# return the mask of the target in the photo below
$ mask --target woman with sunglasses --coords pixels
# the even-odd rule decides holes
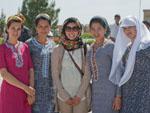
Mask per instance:
[[[88,113],[88,99],[85,93],[87,89],[88,88],[84,86],[88,86],[88,79],[87,77],[82,74],[84,74],[85,56],[86,51],[86,47],[83,43],[80,37],[81,31],[81,25],[78,20],[79,19],[73,18],[70,18],[66,19],[63,25],[62,32],[62,44],[55,48],[52,54],[52,73],[53,79],[56,89],[58,104],[58,110],[62,113]]]

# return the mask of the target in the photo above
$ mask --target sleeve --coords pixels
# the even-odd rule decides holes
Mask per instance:
[[[122,96],[122,92],[121,94],[122,90],[121,92],[122,87],[117,86],[116,89],[116,96]]]
[[[108,46],[108,54],[111,59],[112,59],[113,56],[114,44],[112,41]]]
[[[109,46],[109,52],[108,52],[111,59],[112,59],[113,55],[114,44],[112,42]],[[121,62],[118,67],[118,70],[121,76],[120,77],[122,76],[124,69],[123,62]],[[121,92],[121,87],[120,87],[116,85],[116,96],[121,96],[122,95]]]
[[[123,61],[121,61],[118,67],[118,70],[117,70],[120,76],[120,78],[121,78],[124,72],[125,68],[123,64]],[[117,86],[116,87],[116,96],[122,96],[122,85],[121,87]]]
[[[2,44],[0,47],[0,69],[5,68],[6,68],[6,64],[4,54],[4,48]]]
[[[53,52],[52,53],[51,61],[52,65],[51,63],[52,69],[52,75],[54,86],[56,89],[56,93],[59,94],[59,95],[63,101],[65,101],[69,99],[70,97],[70,96],[65,89],[64,89],[60,79],[60,75],[61,71],[60,73],[61,69],[61,61],[62,59],[60,57],[61,52],[58,50],[62,48],[54,48]],[[63,52],[62,53],[63,55]]]
[[[81,98],[83,98],[84,97],[89,85],[90,85],[91,75],[90,62],[89,58],[90,60],[89,55],[89,51],[88,54],[86,58],[85,68],[85,72],[81,82],[81,84],[77,93],[77,96]]]
[[[26,52],[27,50],[28,63],[28,69],[34,68],[33,67],[33,65],[30,53],[29,45],[27,45]]]

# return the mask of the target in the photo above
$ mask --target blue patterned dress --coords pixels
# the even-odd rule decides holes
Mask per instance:
[[[53,49],[54,45],[54,44],[50,39],[47,45],[41,45],[40,43],[36,42],[38,41],[34,38],[31,39],[26,42],[29,44],[30,50],[31,55],[34,67],[35,79],[36,98],[36,100],[32,108],[32,113],[54,113],[54,93],[52,80],[51,71],[51,53]]]
[[[135,62],[133,73],[131,77],[128,82],[125,83],[122,88],[123,94],[122,92],[123,97],[122,102],[122,108],[121,113],[150,113],[150,47],[146,48],[148,49],[141,50],[136,53],[136,57]]]
[[[94,52],[92,48],[88,51],[87,55],[88,59],[89,69],[91,71],[92,77],[92,113],[118,113],[118,112],[113,110],[112,108],[112,104],[116,95],[120,96],[120,88],[119,88],[110,81],[109,80],[109,76],[111,68],[112,60],[113,51],[114,45],[110,40],[107,40],[106,43],[105,43]],[[95,60],[95,64],[94,62]]]

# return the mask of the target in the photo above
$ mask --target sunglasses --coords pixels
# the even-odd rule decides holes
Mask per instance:
[[[76,31],[76,32],[80,30],[81,29],[77,26],[73,27],[67,26],[65,27],[65,31],[69,31],[68,32],[72,31]]]

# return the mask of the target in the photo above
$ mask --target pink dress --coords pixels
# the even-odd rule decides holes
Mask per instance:
[[[0,46],[0,69],[5,68],[7,69],[7,71],[17,78],[19,80],[24,83],[24,84],[29,85],[29,69],[33,67],[29,51],[28,45],[24,43],[20,42],[19,43],[17,48],[14,47],[14,46],[7,43],[4,44]],[[3,79],[0,91],[0,113],[31,113],[31,106],[28,105],[27,98],[27,94],[22,90],[8,83],[4,80]]]

